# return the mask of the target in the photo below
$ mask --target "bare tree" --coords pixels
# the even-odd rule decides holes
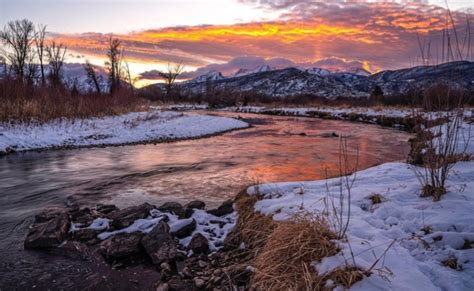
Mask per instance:
[[[167,71],[160,71],[159,74],[162,79],[163,79],[165,86],[166,93],[168,97],[171,95],[174,85],[175,82],[177,78],[182,72],[184,68],[184,67],[181,63],[179,64],[174,65],[168,64],[166,70]]]
[[[137,79],[132,77],[129,65],[127,61],[125,61],[124,68],[124,75],[123,79],[125,79],[127,83],[128,84],[132,94],[133,95],[135,94],[135,90],[134,90]]]
[[[50,69],[50,73],[49,77],[53,86],[59,86],[61,83],[61,73],[65,58],[67,50],[66,46],[62,44],[58,44],[53,40],[50,45],[46,47],[46,50],[48,57]]]
[[[22,81],[25,76],[25,72],[27,69],[27,63],[31,54],[32,45],[34,38],[34,26],[32,22],[26,19],[21,20],[11,21],[4,27],[4,30],[0,32],[0,38],[9,51],[7,54],[7,58],[12,67],[12,69],[18,79]]]
[[[100,86],[98,77],[94,67],[93,66],[87,59],[86,62],[84,66],[84,70],[85,70],[90,83],[91,83],[95,86],[96,90],[99,94],[102,94]]]
[[[122,55],[123,51],[121,49],[121,42],[119,39],[111,37],[109,38],[107,56],[108,60],[105,64],[109,72],[109,79],[110,93],[112,94],[120,89],[121,75],[121,69]]]
[[[36,51],[39,62],[40,68],[41,77],[42,85],[45,86],[46,82],[45,78],[44,63],[45,52],[46,44],[45,46],[46,30],[46,25],[38,25],[37,29],[35,32],[35,39],[34,39],[36,47]]]

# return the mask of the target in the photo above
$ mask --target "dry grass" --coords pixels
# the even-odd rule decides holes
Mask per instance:
[[[368,198],[370,201],[371,199],[372,204],[378,204],[382,203],[384,199],[382,195],[377,193],[373,193],[375,194],[371,194]]]
[[[269,237],[265,245],[256,258],[254,264],[256,272],[252,279],[252,286],[259,290],[316,290],[321,288],[323,280],[319,277],[315,271],[311,271],[311,263],[315,261],[320,261],[325,257],[333,256],[340,251],[332,240],[337,236],[330,230],[329,226],[322,218],[307,216],[303,218],[298,218],[292,221],[279,223]]]
[[[27,122],[33,120],[43,122],[53,119],[62,118],[81,118],[96,117],[121,114],[136,110],[143,109],[147,105],[144,101],[131,94],[131,92],[125,90],[112,95],[102,95],[95,93],[79,95],[74,94],[70,91],[63,88],[55,88],[49,87],[43,88],[24,85],[11,81],[0,81],[0,122]]]
[[[324,281],[331,280],[336,284],[334,285],[342,286],[348,289],[354,284],[359,281],[365,277],[369,275],[362,270],[356,267],[346,267],[344,268],[339,268],[334,270],[324,277]]]

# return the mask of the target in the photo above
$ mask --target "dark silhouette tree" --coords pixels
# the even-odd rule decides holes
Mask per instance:
[[[62,72],[62,68],[64,63],[67,50],[66,46],[62,44],[58,44],[53,40],[50,45],[46,49],[47,55],[48,57],[50,70],[49,75],[50,80],[52,85],[56,87],[60,86],[61,84]]]
[[[7,60],[11,64],[11,68],[18,80],[22,81],[26,77],[27,63],[32,59],[31,54],[33,53],[32,46],[34,39],[34,26],[32,22],[26,19],[21,20],[11,21],[7,23],[2,31],[0,31],[0,38],[8,50],[6,54]]]
[[[108,42],[108,48],[107,55],[108,61],[105,62],[109,74],[109,78],[110,94],[114,93],[120,89],[121,75],[121,67],[122,57],[121,42],[120,40],[111,36]]]
[[[85,70],[90,83],[92,83],[94,86],[97,92],[97,93],[102,94],[100,86],[98,77],[94,67],[87,59],[86,62],[84,66],[84,70]]]
[[[37,29],[35,32],[35,37],[34,39],[36,47],[36,53],[39,61],[41,77],[42,85],[45,86],[46,82],[45,78],[44,61],[46,46],[45,42],[46,34],[46,25],[38,25]]]

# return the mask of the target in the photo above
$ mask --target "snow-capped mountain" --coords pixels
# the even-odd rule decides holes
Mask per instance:
[[[275,70],[268,65],[262,65],[252,70],[240,68],[233,76],[234,77],[239,77],[252,74],[260,73]]]
[[[188,83],[201,83],[211,81],[217,81],[225,79],[225,77],[219,72],[215,71],[211,71],[203,75],[197,77],[187,82]]]
[[[423,66],[391,71],[384,71],[373,75],[362,69],[349,72],[331,72],[320,68],[306,69],[289,68],[277,70],[271,70],[271,68],[259,68],[259,72],[241,72],[241,74],[226,78],[219,73],[214,73],[210,76],[219,76],[212,79],[211,84],[214,90],[252,92],[275,97],[281,97],[299,95],[312,95],[331,99],[339,97],[352,97],[357,98],[370,96],[376,86],[380,87],[386,95],[394,95],[406,92],[411,89],[424,88],[438,82],[448,83],[467,90],[474,90],[474,62],[461,61],[432,66]],[[209,87],[209,84],[204,85],[202,81],[196,82],[200,77],[194,80],[180,84],[183,93],[192,94],[205,94]]]
[[[83,64],[75,63],[64,63],[62,71],[62,76],[64,84],[71,89],[75,85],[79,92],[83,93],[92,92],[96,92],[95,86],[87,76],[85,69]],[[108,92],[109,86],[107,79],[107,73],[103,68],[98,66],[94,66],[97,76],[100,88],[102,93]]]
[[[320,76],[326,76],[332,74],[332,72],[326,69],[321,68],[317,67],[313,67],[315,68],[305,69],[301,69],[304,70],[308,73]]]

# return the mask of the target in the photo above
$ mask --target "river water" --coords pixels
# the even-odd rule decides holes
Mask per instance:
[[[410,136],[404,132],[372,125],[307,118],[266,116],[250,114],[222,113],[210,113],[241,118],[253,125],[250,129],[239,130],[209,138],[152,145],[145,145],[19,153],[0,157],[0,274],[0,289],[83,288],[97,287],[115,289],[126,282],[134,282],[135,289],[145,289],[153,285],[135,283],[151,270],[134,270],[127,272],[98,270],[87,262],[80,262],[58,256],[46,255],[40,252],[23,250],[23,242],[34,214],[50,207],[62,206],[70,201],[89,206],[98,203],[112,203],[122,207],[148,202],[157,205],[166,201],[184,202],[194,199],[204,200],[210,208],[232,197],[246,185],[257,182],[295,181],[321,179],[338,173],[339,138],[330,136],[334,132],[348,137],[349,155],[353,158],[359,154],[359,168],[363,169],[383,162],[403,160],[408,152],[407,140]]]

